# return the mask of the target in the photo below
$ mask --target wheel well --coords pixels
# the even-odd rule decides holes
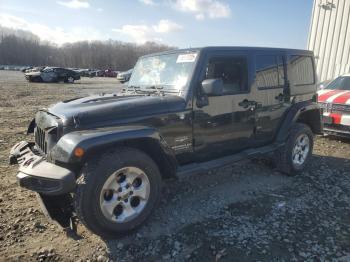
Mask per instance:
[[[302,112],[299,116],[297,120],[297,122],[302,123],[307,125],[311,128],[312,132],[316,134],[320,134],[322,132],[321,119],[321,115],[319,110],[317,109],[312,109],[314,110],[310,110]]]
[[[176,159],[171,155],[166,153],[163,149],[158,141],[154,139],[150,138],[142,138],[138,139],[127,140],[115,143],[107,147],[98,148],[89,152],[87,157],[93,157],[94,155],[98,155],[103,152],[109,149],[114,149],[117,147],[128,147],[137,149],[142,151],[150,156],[154,161],[157,165],[163,178],[170,178],[175,177],[176,173],[177,163]]]
[[[170,178],[175,177],[177,164],[176,159],[172,156],[166,153],[163,149],[158,141],[154,139],[150,138],[141,138],[143,139],[128,140],[123,142],[122,145],[138,149],[144,152],[150,156],[155,162],[159,168],[160,171],[163,178]]]

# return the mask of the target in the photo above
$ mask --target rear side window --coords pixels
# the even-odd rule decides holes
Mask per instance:
[[[284,75],[283,60],[281,56],[271,55],[256,55],[256,84],[259,89],[266,89],[283,87],[285,79],[284,80]]]
[[[313,62],[312,57],[308,56],[307,56],[294,55],[290,57],[290,67],[291,77],[290,79],[292,84],[297,85],[308,85],[315,84],[315,79]]]
[[[206,69],[206,74],[205,78],[207,79],[222,78],[224,86],[223,89],[224,94],[232,94],[246,92],[248,89],[248,70],[247,57],[241,56],[232,56],[226,57],[214,57],[210,59],[208,65]]]

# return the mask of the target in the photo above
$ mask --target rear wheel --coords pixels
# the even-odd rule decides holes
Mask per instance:
[[[81,176],[78,180],[78,187],[75,199],[75,207],[78,217],[85,226],[93,232],[103,237],[109,238],[119,236],[129,232],[141,225],[150,214],[159,199],[161,184],[161,177],[158,168],[152,159],[143,152],[136,149],[127,148],[123,148],[114,152],[105,154],[97,161],[89,161],[83,170]]]
[[[67,78],[67,82],[70,83],[74,83],[74,78],[70,76],[70,77]]]
[[[314,141],[313,140],[313,134],[311,130],[307,125],[301,123],[297,123],[291,128],[289,136],[284,147],[277,152],[276,153],[276,165],[279,170],[289,175],[294,175],[300,173],[305,167],[307,165],[312,154]]]

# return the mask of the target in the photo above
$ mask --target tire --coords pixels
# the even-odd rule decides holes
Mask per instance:
[[[104,154],[98,159],[90,159],[84,166],[80,176],[77,181],[77,189],[74,201],[75,210],[80,221],[92,232],[104,238],[113,238],[118,237],[130,232],[140,226],[150,215],[159,200],[161,191],[161,176],[158,167],[150,157],[140,150],[129,148],[119,148],[118,150]],[[147,201],[143,202],[142,198],[137,199],[139,203],[135,208],[135,201],[138,197],[137,185],[133,183],[138,179],[137,175],[127,189],[125,184],[128,176],[135,176],[128,171],[130,169],[144,172],[141,180],[142,182],[140,187],[149,183],[148,191],[146,190]],[[127,204],[136,212],[133,216],[128,216],[126,209]],[[104,187],[110,183],[115,186],[113,193]],[[119,181],[125,173],[126,174],[123,182]],[[105,210],[113,210],[112,216]],[[123,192],[117,190],[118,187],[122,188]],[[107,208],[113,206],[109,203],[113,203],[114,208]],[[126,221],[118,221],[118,219],[123,219]],[[129,198],[128,203],[124,198]],[[119,201],[118,205],[114,204]],[[145,192],[142,188],[141,192]]]
[[[74,83],[74,78],[70,76],[71,77],[67,77],[67,81],[66,79],[67,83]]]
[[[275,154],[275,163],[278,170],[290,176],[296,175],[302,172],[308,163],[312,155],[314,141],[313,138],[313,134],[311,130],[307,125],[300,123],[296,123],[291,129],[285,145],[282,149],[278,150]],[[304,143],[304,144],[308,143],[308,149],[306,154],[306,147],[299,145]],[[301,153],[294,153],[299,152]]]

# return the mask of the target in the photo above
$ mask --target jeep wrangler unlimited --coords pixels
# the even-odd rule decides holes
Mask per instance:
[[[20,186],[36,192],[44,212],[64,227],[70,226],[72,216],[76,217],[91,231],[103,237],[114,237],[124,234],[141,225],[150,214],[160,197],[162,179],[174,177],[178,174],[200,172],[230,164],[241,159],[257,157],[269,157],[274,160],[278,169],[287,174],[296,174],[303,170],[310,158],[313,148],[313,134],[322,134],[321,115],[317,104],[315,66],[312,52],[300,50],[265,48],[231,47],[206,47],[195,49],[177,50],[144,56],[138,60],[128,85],[118,94],[102,95],[68,100],[39,111],[29,126],[28,133],[34,133],[34,142],[20,142],[13,147],[10,153],[10,163],[19,163],[18,180]]]

